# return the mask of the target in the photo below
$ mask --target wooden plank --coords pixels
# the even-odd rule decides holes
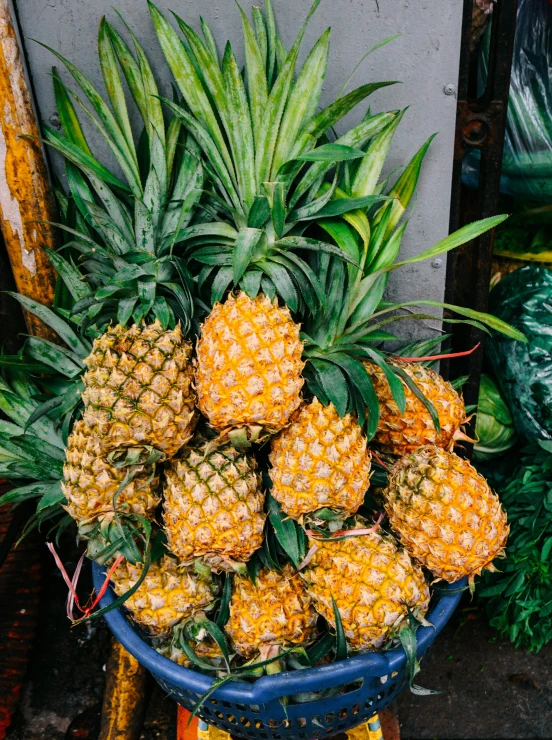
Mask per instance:
[[[39,132],[19,44],[17,31],[9,0],[0,0],[0,97],[1,101],[0,124],[0,223],[18,291],[44,303],[51,303],[54,293],[55,273],[41,247],[54,247],[56,238],[54,227],[36,221],[55,220],[55,206],[39,136]],[[28,330],[35,335],[50,336],[51,332],[36,318],[26,314]]]
[[[100,734],[98,740],[138,740],[141,732],[146,706],[144,699],[147,679],[147,671],[134,657],[130,655],[118,641],[112,638],[110,653],[106,669],[106,683],[103,702]]]

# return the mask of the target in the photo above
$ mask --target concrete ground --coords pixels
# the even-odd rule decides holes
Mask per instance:
[[[481,618],[474,604],[465,596],[460,608],[437,641],[416,681],[424,687],[442,691],[437,697],[405,695],[398,701],[402,740],[476,740],[532,738],[552,738],[552,645],[535,655],[528,655],[506,643],[492,641],[492,632]],[[108,631],[101,620],[87,627],[71,628],[65,614],[66,589],[54,566],[47,561],[39,632],[23,697],[8,734],[8,740],[68,740],[74,738],[97,740],[109,638]],[[152,683],[148,692],[148,708],[141,740],[175,740],[175,705]]]

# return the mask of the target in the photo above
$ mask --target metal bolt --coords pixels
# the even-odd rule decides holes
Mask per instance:
[[[456,87],[454,84],[450,83],[446,85],[445,84],[444,91],[445,95],[451,96],[456,94]]]
[[[442,259],[438,258],[432,260],[431,265],[434,268],[440,268],[442,265]]]
[[[62,127],[61,126],[61,122],[58,114],[54,113],[49,117],[49,121],[53,127],[58,128]]]

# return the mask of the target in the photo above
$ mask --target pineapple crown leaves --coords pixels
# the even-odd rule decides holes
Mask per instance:
[[[228,674],[231,673],[231,656],[229,650],[228,641],[220,626],[215,622],[208,619],[203,612],[195,615],[190,619],[176,626],[173,635],[173,643],[177,649],[181,650],[196,667],[206,671],[219,671],[222,667],[198,656],[192,645],[197,642],[203,640],[207,636],[216,644],[220,651]]]
[[[38,403],[31,414],[23,419],[25,430],[43,423],[55,425],[56,433],[65,445],[75,417],[81,404],[81,394],[84,388],[82,377],[85,370],[84,360],[91,352],[91,342],[81,333],[76,321],[68,312],[56,307],[51,308],[20,294],[10,293],[25,309],[40,319],[63,341],[64,345],[55,344],[43,338],[31,336],[27,338],[19,354],[15,356],[0,355],[0,366],[23,373],[41,375],[40,383],[43,387],[42,402]]]
[[[25,427],[40,405],[41,389],[25,373],[18,370],[4,370],[4,378],[0,378],[0,409],[9,420],[0,420],[0,475],[13,483],[13,488],[0,497],[0,506],[8,504],[17,505],[32,500],[37,500],[36,510],[25,525],[22,537],[35,528],[52,522],[54,528],[59,527],[60,532],[72,522],[72,518],[65,514],[62,506],[65,500],[60,484],[63,474],[64,444],[55,423],[45,415],[29,428]]]
[[[317,109],[328,60],[329,30],[322,33],[294,80],[299,48],[308,22],[320,2],[315,1],[288,54],[276,31],[271,3],[266,2],[266,18],[257,7],[253,12],[253,26],[241,8],[245,55],[245,74],[240,73],[232,47],[228,43],[220,60],[206,24],[202,22],[205,40],[177,15],[175,19],[185,38],[184,42],[152,2],[148,5],[159,42],[187,107],[165,100],[167,107],[183,121],[201,149],[216,192],[209,197],[215,213],[222,213],[223,219],[181,231],[189,256],[203,265],[198,281],[201,288],[209,281],[212,301],[220,300],[230,285],[239,286],[253,298],[260,290],[272,297],[278,293],[294,312],[306,306],[312,313],[325,297],[307,263],[295,251],[321,251],[352,261],[334,244],[301,236],[310,222],[356,210],[386,200],[380,193],[334,199],[339,169],[348,162],[365,157],[362,147],[395,119],[397,113],[384,113],[369,117],[332,143],[325,133],[365,97],[392,82],[367,84],[347,93],[317,113]],[[327,189],[319,192],[326,177],[334,168],[338,169]]]
[[[466,226],[410,259],[397,260],[406,226],[401,220],[410,205],[418,181],[422,163],[433,137],[429,137],[387,193],[393,198],[376,209],[346,213],[341,218],[320,220],[319,225],[360,267],[345,263],[325,254],[316,254],[309,262],[326,296],[325,305],[305,320],[303,327],[304,355],[308,362],[304,371],[309,389],[325,404],[333,403],[341,415],[354,410],[369,439],[376,433],[380,410],[372,382],[363,363],[377,364],[384,372],[394,399],[401,413],[405,408],[405,386],[426,406],[438,430],[439,420],[436,410],[403,369],[387,362],[387,355],[376,343],[398,338],[388,332],[387,326],[406,318],[424,319],[433,317],[426,313],[413,313],[413,309],[427,306],[447,309],[460,315],[462,320],[483,330],[494,329],[522,341],[523,335],[495,317],[468,309],[430,300],[393,303],[383,300],[390,272],[399,267],[433,258],[470,241],[503,221],[505,216],[492,217]],[[378,182],[393,135],[402,117],[402,113],[369,143],[364,159],[355,164],[341,184],[353,193],[374,193],[383,187]],[[445,319],[451,324],[458,319]]]
[[[414,684],[414,679],[420,670],[420,663],[417,656],[417,629],[421,626],[434,627],[427,620],[417,615],[407,605],[407,620],[400,625],[397,634],[407,658],[407,671],[410,689],[413,694],[425,696],[430,695],[436,695],[442,692],[423,688]]]
[[[100,327],[114,319],[123,324],[158,318],[165,328],[180,320],[185,331],[189,330],[194,310],[193,282],[185,262],[173,253],[178,236],[199,214],[198,204],[203,192],[204,172],[197,144],[184,131],[180,121],[175,116],[166,127],[156,81],[144,51],[130,30],[134,53],[104,17],[100,25],[98,41],[100,66],[109,104],[73,64],[50,48],[64,65],[86,98],[88,104],[67,88],[54,67],[53,76],[56,103],[64,135],[46,126],[45,141],[65,157],[69,198],[62,196],[59,209],[68,216],[70,202],[75,204],[73,223],[57,225],[73,238],[63,246],[79,259],[84,278],[92,287],[88,294],[76,299],[75,311],[83,314],[83,321]],[[122,181],[94,157],[76,112],[73,99],[91,120],[107,143],[126,180]],[[143,131],[137,143],[131,130],[123,77],[143,123]],[[71,261],[58,253],[56,261],[63,271],[70,271]]]

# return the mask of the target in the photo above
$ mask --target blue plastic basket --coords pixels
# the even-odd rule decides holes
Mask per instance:
[[[198,714],[202,720],[238,737],[245,738],[294,738],[304,740],[327,737],[345,731],[366,721],[393,701],[407,686],[405,651],[401,648],[381,653],[370,653],[314,668],[262,677],[253,683],[231,682],[222,686],[204,702]],[[213,683],[213,678],[182,667],[159,654],[146,643],[121,609],[113,609],[105,618],[113,634],[132,655],[151,672],[160,686],[180,704],[190,710]],[[457,607],[466,580],[444,587],[442,594],[433,598],[427,618],[433,626],[418,629],[418,658],[424,656]],[[338,686],[344,687],[340,695],[303,703],[289,703],[285,708],[279,699],[307,692],[320,692]],[[97,591],[105,579],[104,569],[93,563],[94,584]],[[100,603],[102,607],[108,606],[116,597],[110,588]]]

